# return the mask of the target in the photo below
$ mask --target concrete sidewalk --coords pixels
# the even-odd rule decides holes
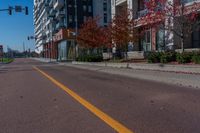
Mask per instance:
[[[119,63],[101,62],[97,62],[99,63],[93,62],[79,62],[73,61],[72,64],[75,65],[79,65],[94,66],[105,67],[122,68],[126,68],[138,70],[146,70],[166,72],[182,73],[189,74],[200,74],[200,65],[184,65],[182,64],[178,65],[166,64],[162,64],[156,63],[158,64],[139,63]],[[32,58],[39,61],[44,62],[50,63],[50,62],[62,64],[71,64],[68,62],[57,62],[57,60],[56,59],[52,59],[38,58]]]
[[[171,72],[179,73],[194,74],[200,74],[200,65],[179,65],[163,64],[156,64],[140,63],[111,63],[105,62],[95,63],[81,62],[77,62],[75,61],[71,63],[77,65],[83,65],[100,66],[108,67],[121,68],[127,68],[139,70],[150,70],[154,71]]]
[[[32,59],[43,62],[47,62],[48,63],[53,62],[57,62],[57,60],[56,59],[44,58],[30,58]]]
[[[190,87],[198,89],[200,89],[200,75],[197,70],[200,67],[189,66],[191,67],[187,67],[183,70],[188,70],[190,69],[188,68],[192,68],[198,72],[195,72],[191,70],[193,69],[189,70],[193,72],[194,73],[189,73],[186,71],[180,71],[182,72],[174,71],[166,71],[153,69],[150,67],[146,69],[140,67],[141,64],[135,64],[135,66],[138,66],[134,69],[129,69],[125,68],[127,67],[125,63],[123,65],[125,66],[122,66],[122,64],[115,63],[114,65],[110,66],[112,64],[98,63],[88,63],[72,62],[74,63],[66,62],[59,62],[61,63],[56,63],[61,66],[73,67],[75,68],[88,70],[95,71],[112,74],[113,75],[119,75],[128,77],[135,78],[139,79],[152,81],[159,82],[181,86]],[[47,62],[43,59],[36,59],[36,60],[44,62]],[[153,64],[147,64],[142,67],[146,67],[149,65],[153,66]]]

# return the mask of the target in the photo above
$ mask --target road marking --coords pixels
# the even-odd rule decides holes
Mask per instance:
[[[106,123],[110,126],[115,130],[120,133],[133,133],[133,131],[132,131],[117,121],[112,118],[108,115],[93,105],[70,89],[55,79],[37,67],[35,65],[33,68],[39,72],[44,76],[67,93],[77,101],[90,111]]]

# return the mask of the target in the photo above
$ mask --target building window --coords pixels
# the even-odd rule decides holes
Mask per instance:
[[[159,29],[156,33],[156,50],[160,51],[163,50],[164,50],[165,44],[165,38],[164,40],[165,35],[165,31],[163,29]]]
[[[104,13],[104,23],[107,23],[107,15],[108,14]]]
[[[73,19],[72,15],[69,15],[69,23],[72,23]]]
[[[192,2],[195,2],[197,0],[181,0],[181,3],[184,4]]]
[[[151,30],[146,30],[141,40],[141,44],[143,51],[151,51]]]
[[[92,11],[92,6],[90,4],[88,7],[88,12],[91,13]]]
[[[145,0],[138,0],[139,6],[138,4],[139,9],[138,7],[139,10],[138,11],[144,10],[145,8]]]
[[[106,11],[107,11],[107,3],[104,2],[103,5],[103,10]]]
[[[192,36],[192,48],[200,48],[200,31],[198,30],[194,30]]]
[[[84,22],[86,22],[87,18],[85,15],[83,18]]]
[[[87,10],[87,6],[85,5],[83,5],[83,11],[86,12]]]

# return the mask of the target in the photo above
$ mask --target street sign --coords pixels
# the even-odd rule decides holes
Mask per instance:
[[[18,12],[22,12],[22,6],[15,6],[15,11]]]

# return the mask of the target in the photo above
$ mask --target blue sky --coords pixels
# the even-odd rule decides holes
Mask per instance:
[[[13,49],[22,51],[23,49],[23,42],[25,43],[26,49],[31,48],[31,50],[34,50],[34,40],[30,41],[27,40],[27,36],[34,35],[33,16],[33,0],[0,0],[0,9],[8,8],[8,6],[13,6],[17,5],[28,6],[29,8],[29,13],[28,17],[24,12],[22,13],[15,13],[14,11],[12,16],[8,15],[8,13],[7,11],[3,12],[0,12],[0,42],[1,46],[3,43],[4,47],[4,50],[6,50],[8,46]]]

